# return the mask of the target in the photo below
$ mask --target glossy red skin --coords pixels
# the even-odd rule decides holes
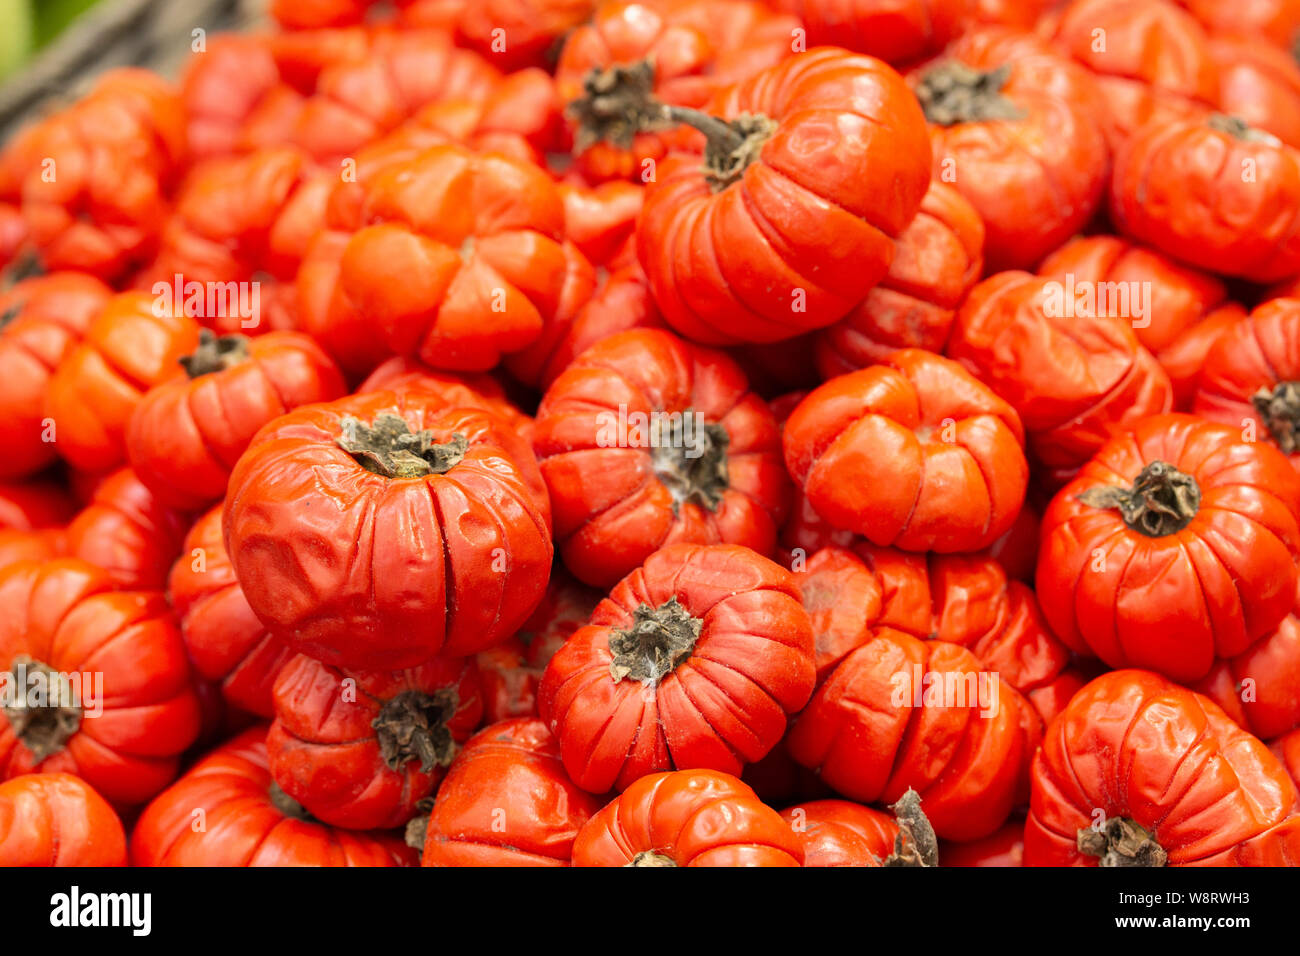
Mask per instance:
[[[172,87],[153,72],[128,67],[103,74],[89,94],[64,111],[42,122],[39,132],[40,145],[22,180],[22,213],[31,240],[47,270],[73,269],[107,280],[118,278],[150,257],[167,208],[166,194],[182,163],[185,146],[185,122],[180,98]]]
[[[479,653],[476,657],[483,692],[485,720],[489,723],[516,717],[535,717],[537,713],[537,690],[543,674],[552,657],[572,634],[589,621],[592,612],[604,595],[600,592],[577,583],[558,566],[553,573],[543,601],[515,635],[503,644]]]
[[[1180,411],[1191,410],[1202,368],[1209,353],[1221,335],[1248,315],[1246,308],[1238,303],[1230,302],[1207,314],[1204,320],[1190,327],[1156,357],[1171,379],[1175,397],[1174,409]]]
[[[1044,279],[1021,272],[1005,272],[977,284],[957,314],[947,352],[1015,408],[1025,428],[1030,458],[1047,469],[1046,475],[1068,477],[1102,446],[1114,429],[1171,409],[1172,389],[1167,375],[1148,351],[1141,346],[1127,320],[1095,315],[1051,316],[1045,308],[1050,300]]]
[[[1033,27],[1040,17],[1052,7],[1058,0],[971,0],[969,11],[970,21],[977,23],[997,24],[1027,28]]]
[[[816,357],[818,372],[826,379],[880,362],[898,348],[921,348],[942,353],[957,307],[979,279],[983,268],[984,225],[974,207],[953,187],[934,179],[917,215],[898,237],[894,259],[885,278],[846,317],[816,335]]]
[[[1151,831],[1168,856],[1168,866],[1294,866],[1300,858],[1300,796],[1282,764],[1260,742],[1239,728],[1210,700],[1146,671],[1120,670],[1103,675],[1084,688],[1050,727],[1034,764],[1031,809],[1025,830],[1024,863],[1029,866],[1096,866],[1097,858],[1081,853],[1076,846],[1076,832],[1097,820],[1097,812],[1128,818]]]
[[[126,292],[113,297],[91,324],[84,339],[59,363],[47,390],[46,414],[56,421],[56,450],[75,467],[103,473],[126,462],[126,429],[131,415],[147,390],[174,375],[181,357],[192,352],[199,343],[199,323],[181,313],[155,309],[155,296],[144,292]]]
[[[964,867],[1020,867],[1024,865],[1024,822],[1015,818],[986,838],[966,843],[941,842],[939,849],[939,866]]]
[[[573,30],[565,39],[556,68],[556,89],[564,104],[582,97],[584,81],[591,72],[648,61],[654,68],[653,93],[660,102],[701,109],[716,92],[790,56],[797,19],[775,13],[760,3],[743,0],[655,0],[651,3],[618,0],[599,4],[590,22]],[[575,155],[575,167],[592,182],[627,180],[647,182],[655,167],[681,138],[676,130],[638,132],[629,148],[600,140]]]
[[[272,686],[281,668],[294,654],[268,634],[247,603],[226,552],[221,519],[222,506],[218,505],[197,520],[187,535],[180,555],[168,577],[168,594],[193,666],[205,680],[219,682],[221,696],[232,706],[264,718],[273,717]]]
[[[1099,93],[1087,72],[1029,34],[1001,27],[981,27],[965,34],[942,54],[986,73],[1010,63],[1012,69],[999,93],[1024,114],[1018,119],[959,123],[946,127],[930,124],[935,178],[954,184],[985,222],[984,257],[986,273],[1031,267],[1088,223],[1101,204],[1109,168],[1107,150],[1096,142],[1101,135]],[[924,75],[926,66],[909,76],[915,83]]]
[[[518,380],[545,390],[584,352],[615,333],[642,328],[664,329],[664,322],[651,294],[643,270],[634,262],[611,273],[574,315],[550,324],[539,339],[527,348],[506,358],[505,366]]]
[[[223,519],[228,550],[249,604],[273,636],[334,666],[397,669],[418,665],[438,654],[467,655],[489,647],[515,632],[544,594],[553,556],[548,515],[534,490],[539,482],[532,459],[512,458],[509,449],[516,444],[504,423],[491,414],[468,408],[447,409],[439,398],[387,390],[297,409],[262,429],[233,471]],[[429,429],[438,443],[462,433],[470,443],[465,458],[443,475],[391,480],[367,471],[336,444],[345,415],[371,423],[379,413],[396,411],[413,430]]]
[[[1207,677],[1191,688],[1215,701],[1241,728],[1264,741],[1283,735],[1300,724],[1300,641],[1300,617],[1294,608],[1273,631],[1253,644],[1241,654],[1227,660],[1217,661]]]
[[[574,840],[581,826],[600,809],[601,800],[575,786],[564,772],[556,742],[540,720],[525,717],[492,723],[467,741],[441,783],[428,824],[421,862],[421,866],[568,866]]]
[[[0,399],[0,442],[6,450],[0,465],[0,481],[26,477],[52,463],[57,458],[55,444],[43,440],[46,391],[55,368],[79,341],[112,293],[107,286],[92,277],[76,273],[56,273],[20,281],[0,294],[0,380],[5,383]]]
[[[398,26],[445,29],[454,28],[458,43],[479,53],[501,69],[508,72],[531,66],[545,66],[554,47],[569,31],[584,22],[596,10],[596,0],[414,0],[399,13]],[[498,31],[503,31],[508,40],[503,50]]]
[[[132,414],[127,431],[127,447],[132,466],[139,478],[159,498],[173,507],[194,511],[208,506],[224,497],[231,470],[258,430],[274,419],[304,404],[333,401],[348,391],[339,368],[312,339],[300,332],[270,332],[245,341],[248,358],[228,368],[191,378],[183,371],[147,392]]]
[[[332,177],[324,180],[301,151],[290,147],[260,149],[244,155],[214,158],[194,169],[177,197],[175,210],[162,233],[160,253],[147,271],[147,285],[159,282],[171,288],[178,274],[187,282],[244,282],[263,272],[282,280],[291,280],[313,231],[319,226]],[[220,317],[190,312],[207,326],[215,325]]]
[[[749,787],[734,777],[717,771],[696,769],[646,775],[585,823],[573,844],[573,866],[626,866],[640,853],[653,852],[669,858],[678,866],[735,867],[801,867],[804,857],[802,842],[777,812],[760,802]]]
[[[320,28],[273,32],[266,36],[266,41],[284,82],[299,94],[309,94],[314,91],[321,72],[332,64],[364,59],[382,30],[368,26],[344,26],[333,28]]]
[[[1270,749],[1283,764],[1294,782],[1300,785],[1300,730],[1295,730],[1271,742]]]
[[[1036,568],[1039,539],[1040,515],[1033,504],[1026,502],[1022,507],[1011,527],[991,545],[979,552],[998,561],[1011,579],[1032,583]]]
[[[112,474],[97,486],[91,502],[67,525],[64,548],[69,556],[80,558],[106,571],[120,588],[141,590],[160,590],[164,588],[169,570],[176,559],[191,521],[189,515],[164,503],[129,469],[124,468]]]
[[[808,42],[812,44],[832,44],[877,57],[896,65],[904,65],[937,52],[960,35],[970,12],[971,0],[832,0],[776,0],[776,6],[798,16],[807,30]]]
[[[439,764],[424,772],[417,757],[394,769],[385,762],[373,724],[388,701],[406,691],[417,691],[432,695],[450,691],[455,707],[445,726],[456,744],[465,743],[482,718],[483,710],[477,671],[471,660],[438,657],[418,667],[393,672],[340,670],[299,654],[282,666],[273,689],[275,719],[267,735],[268,763],[273,777],[285,792],[321,822],[354,830],[389,829],[402,826],[417,812],[416,803],[434,793],[446,770]]]
[[[203,55],[190,57],[180,77],[180,92],[187,119],[187,141],[190,155],[197,159],[230,154],[239,151],[243,124],[269,93],[280,84],[280,72],[264,37],[224,34],[209,39]]]
[[[1200,363],[1191,353],[1199,351],[1191,346],[1196,327],[1228,306],[1226,286],[1216,277],[1180,264],[1154,250],[1115,236],[1088,236],[1074,239],[1044,259],[1037,274],[1062,282],[1072,275],[1077,289],[1090,282],[1094,289],[1102,289],[1101,283],[1150,283],[1144,321],[1133,320],[1132,326],[1139,343],[1154,355],[1171,379],[1179,408],[1190,401]]]
[[[1256,437],[1277,447],[1276,441],[1252,401],[1252,396],[1261,389],[1270,392],[1281,383],[1300,380],[1300,299],[1272,299],[1223,330],[1207,353],[1192,404],[1192,411],[1199,416],[1241,429],[1253,425]],[[1300,472],[1300,452],[1287,455],[1294,467]]]
[[[963,842],[989,835],[1006,820],[1013,806],[1023,799],[1028,766],[1042,732],[1041,719],[1019,693],[964,648],[942,641],[922,641],[888,627],[877,628],[873,639],[846,656],[817,691],[789,734],[787,745],[796,761],[815,770],[840,794],[860,802],[896,802],[909,787],[917,791],[937,835]],[[911,676],[915,664],[925,673],[958,675],[966,687],[972,674],[987,673],[1000,682],[995,713],[982,718],[978,701],[961,702],[958,706],[912,705],[909,695],[902,707],[892,705],[896,673]]]
[[[1195,18],[1168,0],[1075,0],[1041,26],[1056,47],[1088,68],[1095,78],[1104,105],[1102,115],[1106,137],[1113,151],[1118,148],[1145,123],[1165,123],[1200,116],[1219,105],[1219,76],[1207,34]],[[1095,31],[1104,31],[1105,43],[1098,43]]]
[[[64,532],[62,528],[28,530],[0,529],[0,569],[21,561],[44,561],[64,555]]]
[[[494,66],[475,53],[454,47],[448,35],[432,31],[377,33],[362,57],[330,63],[320,72],[313,92],[298,115],[290,140],[323,165],[335,166],[361,148],[399,125],[422,107],[438,101],[485,97],[502,78]]]
[[[1219,71],[1219,107],[1222,112],[1240,117],[1253,126],[1271,133],[1293,147],[1300,147],[1300,66],[1288,52],[1247,37],[1237,38],[1224,36],[1211,38],[1210,50]]]
[[[1029,697],[1042,692],[1046,701],[1057,696],[1070,659],[1069,650],[1050,632],[1031,590],[1019,581],[1010,580],[1000,564],[990,558],[971,555],[921,556],[859,543],[852,550],[829,545],[808,557],[796,574],[813,627],[818,682],[823,681],[847,655],[872,640],[878,627],[886,627],[923,640],[935,639],[962,646],[974,653],[986,670],[998,673],[1009,685]]]
[[[533,446],[554,507],[556,543],[567,568],[584,583],[607,588],[641,564],[655,549],[674,543],[737,543],[768,555],[788,506],[790,483],[782,463],[777,426],[764,402],[751,392],[742,371],[722,353],[689,344],[664,330],[636,329],[605,338],[579,356],[551,385],[539,406]],[[700,502],[687,500],[674,509],[673,494],[653,469],[651,436],[637,434],[631,414],[684,413],[693,409],[705,424],[720,424],[729,436],[727,455],[728,484],[715,511]],[[627,408],[628,435],[610,436],[623,404]],[[611,440],[625,437],[627,447],[617,447]]]
[[[1275,628],[1293,607],[1297,577],[1294,561],[1300,541],[1300,478],[1279,452],[1261,442],[1243,442],[1240,430],[1183,414],[1150,417],[1112,440],[1055,497],[1045,513],[1037,577],[1037,594],[1052,630],[1077,653],[1098,657],[1114,668],[1142,666],[1183,682],[1201,680],[1218,658],[1234,657]],[[1200,508],[1185,529],[1154,538],[1128,528],[1117,511],[1092,507],[1075,498],[1086,489],[1101,485],[1129,486],[1145,465],[1159,459],[1193,477],[1202,492]]]
[[[112,807],[82,779],[65,773],[24,774],[0,784],[0,866],[81,867],[115,867],[127,865],[126,837],[121,822]]]
[[[298,278],[304,326],[348,371],[368,372],[390,355],[417,356],[434,367],[463,371],[486,371],[497,364],[502,354],[525,348],[540,336],[548,323],[576,311],[594,286],[594,271],[574,245],[564,242],[564,208],[557,188],[542,169],[498,154],[477,155],[453,144],[427,148],[411,159],[385,167],[363,184],[362,227],[345,238],[325,231],[312,243]],[[498,304],[503,308],[485,324],[482,311]]]
[[[1261,141],[1246,140],[1212,128],[1201,119],[1150,125],[1132,136],[1116,156],[1111,192],[1111,217],[1117,230],[1193,266],[1258,282],[1274,282],[1300,274],[1300,151],[1267,134]],[[1248,168],[1254,179],[1245,181]]]
[[[804,844],[804,867],[879,867],[892,852],[899,829],[894,819],[886,813],[850,801],[829,799],[789,807],[780,814]]]
[[[921,349],[905,349],[894,353],[881,364],[837,377],[812,392],[792,413],[783,431],[784,461],[813,508],[836,526],[860,533],[876,544],[917,551],[964,552],[987,547],[1008,530],[1022,504],[1028,479],[1020,420],[1013,408],[957,363]]]
[[[1222,0],[1179,0],[1212,34],[1233,33],[1264,39],[1285,50],[1289,50],[1300,29],[1300,3],[1295,0],[1242,0],[1238,2],[1226,2]]]
[[[562,182],[560,189],[565,211],[565,234],[595,266],[609,266],[634,235],[636,220],[643,204],[644,190],[641,185],[627,182],[614,181],[591,186]]]
[[[199,734],[199,712],[183,644],[161,591],[115,591],[108,574],[80,560],[60,559],[39,564],[24,561],[0,571],[0,604],[8,610],[0,620],[0,667],[10,671],[16,656],[26,655],[63,674],[91,671],[103,674],[102,714],[94,718],[87,713],[61,749],[35,764],[32,752],[15,735],[7,719],[0,729],[0,773],[6,779],[30,772],[68,772],[80,777],[118,806],[142,803],[167,785],[177,771],[180,755]]]
[[[626,789],[640,777],[663,770],[701,767],[738,774],[745,763],[759,760],[777,744],[786,729],[788,718],[807,702],[815,679],[811,628],[793,575],[742,546],[677,544],[663,548],[618,584],[592,614],[591,623],[571,636],[550,661],[538,691],[538,713],[558,739],[565,766],[575,783],[592,793]],[[610,641],[616,630],[630,626],[634,609],[643,603],[657,609],[673,597],[702,624],[693,652],[653,687],[628,678],[612,681]]]
[[[894,241],[918,210],[929,183],[929,146],[920,107],[898,75],[879,60],[824,46],[790,57],[723,92],[709,105],[709,113],[728,120],[745,113],[771,118],[777,128],[739,180],[714,194],[705,179],[699,155],[681,152],[660,163],[655,181],[649,184],[638,226],[638,255],[667,323],[689,339],[711,345],[776,341],[831,324],[849,311],[885,276],[893,256]]]
[[[28,530],[50,528],[65,524],[75,512],[75,503],[66,488],[52,480],[38,479],[24,482],[0,482],[0,530]]]
[[[274,805],[268,792],[273,782],[267,767],[264,724],[249,729],[207,755],[143,811],[133,831],[130,844],[131,863],[136,866],[411,866],[417,855],[394,834],[356,832],[292,818]],[[195,828],[196,820],[203,819],[204,828]]]

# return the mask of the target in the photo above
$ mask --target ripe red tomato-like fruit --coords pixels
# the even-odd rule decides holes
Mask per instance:
[[[219,683],[222,698],[232,706],[267,719],[273,716],[272,687],[279,671],[294,654],[282,643],[272,638],[248,605],[226,551],[222,526],[222,506],[216,506],[193,524],[168,579],[168,594],[192,663],[203,679]]]
[[[1293,866],[1300,862],[1300,797],[1285,768],[1262,743],[1241,729],[1208,699],[1147,671],[1117,670],[1101,676],[1084,688],[1052,723],[1034,763],[1031,808],[1025,830],[1024,863],[1029,866]]]
[[[89,866],[127,866],[126,838],[121,821],[111,806],[82,779],[67,773],[33,773],[15,777],[0,784],[0,866],[80,867]]]
[[[780,814],[804,843],[804,867],[883,866],[937,866],[937,841],[920,807],[920,802],[913,790],[897,804],[898,819],[883,812],[854,802],[836,799],[813,801],[788,808]]]
[[[1119,315],[1069,298],[1063,283],[1020,272],[1003,272],[979,283],[959,310],[947,352],[1014,407],[1024,425],[1030,456],[1046,470],[1042,477],[1059,485],[1096,452],[1115,428],[1169,410],[1173,398],[1169,379],[1152,355],[1138,341],[1120,299]]]
[[[948,48],[937,62],[918,69],[911,77],[930,124],[935,178],[952,183],[975,208],[985,225],[984,259],[988,272],[1032,266],[1089,222],[1102,201],[1108,164],[1107,150],[1096,141],[1100,138],[1098,93],[1088,73],[1027,33],[998,27],[985,27],[968,32]]]
[[[219,336],[203,329],[197,349],[181,359],[175,376],[147,392],[132,414],[126,436],[128,454],[136,474],[163,502],[193,512],[224,497],[231,470],[258,430],[267,423],[301,405],[334,400],[346,394],[346,386],[336,365],[310,337],[296,332],[273,332],[251,339],[238,334]]]
[[[583,353],[555,380],[538,409],[534,448],[553,503],[557,546],[569,570],[590,586],[609,587],[634,569],[659,547],[675,543],[732,543],[770,554],[788,503],[790,484],[782,463],[777,425],[765,403],[750,391],[745,376],[734,362],[719,352],[688,344],[665,330],[639,329],[608,337]]]
[[[90,276],[72,272],[52,274],[23,280],[0,294],[0,380],[5,384],[0,396],[0,441],[6,451],[0,464],[0,481],[27,477],[55,461],[56,447],[46,429],[45,403],[48,386],[55,369],[82,337],[112,294],[107,286]]]
[[[1251,429],[1251,437],[1266,440],[1287,455],[1293,466],[1300,471],[1300,299],[1273,299],[1223,330],[1206,356],[1191,408],[1195,414],[1240,429]]]
[[[576,866],[623,866],[646,867],[689,866],[718,867],[799,867],[804,859],[803,843],[776,811],[761,803],[748,786],[729,774],[699,769],[650,774],[641,778],[584,824],[574,841],[572,863]]]
[[[130,589],[161,590],[165,585],[168,573],[180,550],[190,523],[189,515],[163,504],[130,468],[123,468],[103,479],[96,487],[90,502],[67,526],[64,543],[66,553],[95,565],[108,573],[119,587]]]
[[[182,358],[198,348],[200,333],[199,323],[178,311],[160,307],[155,297],[143,292],[124,292],[112,298],[91,324],[84,338],[59,364],[48,386],[46,410],[56,429],[56,449],[71,465],[90,471],[107,471],[126,462],[126,431],[131,415],[148,389],[173,376]]]
[[[190,665],[163,593],[151,591],[116,591],[108,574],[78,559],[58,559],[40,564],[21,562],[0,571],[0,603],[7,611],[0,619],[0,665],[13,692],[3,708],[4,723],[0,728],[0,775],[7,778],[33,772],[67,772],[83,778],[103,796],[118,805],[142,803],[164,788],[177,771],[181,754],[199,733],[199,707],[190,682]],[[60,688],[35,707],[22,706],[37,681]]]
[[[223,519],[230,558],[250,606],[275,638],[335,666],[365,669],[399,669],[423,663],[438,654],[467,655],[489,647],[513,633],[533,611],[545,591],[553,558],[547,505],[535,490],[541,484],[534,460],[510,454],[519,441],[495,414],[468,408],[446,408],[439,398],[412,392],[375,392],[297,409],[271,423],[260,432],[233,471]]]
[[[554,738],[539,719],[521,718],[491,724],[469,739],[452,764],[438,790],[431,815],[407,829],[423,847],[421,866],[568,866],[575,837],[584,823],[600,809],[600,799],[578,788],[565,773]]]
[[[441,657],[403,671],[356,671],[334,668],[301,654],[283,665],[272,691],[276,718],[267,736],[269,767],[279,787],[318,821],[351,829],[389,829],[404,825],[417,811],[417,804],[436,789],[458,746],[468,738],[483,715],[477,671],[470,660]]]
[[[1190,265],[1258,282],[1272,282],[1300,275],[1300,152],[1271,134],[1253,128],[1239,118],[1214,113],[1208,118],[1149,124],[1134,134],[1116,156],[1111,193],[1111,217],[1118,230]]]
[[[134,866],[414,866],[417,855],[392,833],[359,832],[328,826],[313,820],[275,785],[267,768],[266,727],[261,725],[246,730],[197,762],[184,776],[149,804],[141,814],[131,835],[130,858]],[[203,820],[204,827],[195,827],[196,819]]]
[[[893,258],[894,241],[916,214],[929,184],[930,148],[920,107],[900,77],[881,61],[832,47],[818,47],[790,57],[719,94],[707,111],[720,121],[699,121],[711,130],[702,154],[675,153],[659,164],[655,180],[649,184],[638,225],[638,255],[668,325],[691,340],[711,345],[776,341],[831,324],[851,310],[886,273]]]
[[[680,545],[664,547],[623,580],[594,611],[589,625],[578,630],[552,658],[538,691],[539,714],[557,737],[566,769],[578,785],[595,794],[628,787],[644,775],[667,769],[707,768],[734,773],[767,754],[785,733],[788,717],[800,709],[811,694],[815,677],[810,626],[794,577],[775,563],[740,545]]]
[[[1016,410],[957,363],[918,348],[896,351],[881,364],[837,377],[813,391],[790,415],[783,432],[785,460],[792,477],[800,485],[812,508],[837,527],[858,532],[874,543],[918,551],[965,552],[987,547],[1008,530],[1023,504],[1029,473],[1023,447],[1024,435]]]
[[[1044,516],[1037,577],[1037,594],[1052,630],[1076,652],[1098,657],[1112,667],[1144,667],[1185,682],[1203,679],[1217,658],[1235,657],[1278,625],[1293,607],[1297,577],[1295,561],[1300,549],[1300,478],[1278,451],[1262,442],[1243,442],[1241,430],[1188,415],[1175,414],[1150,417],[1113,439],[1056,495]]]
[[[888,627],[880,627],[872,639],[845,657],[814,695],[789,734],[787,744],[793,759],[814,770],[840,794],[860,802],[897,801],[909,788],[917,791],[936,834],[947,839],[973,840],[996,831],[1026,792],[1029,764],[1042,732],[1042,720],[1022,696],[966,649],[943,641],[920,640]]]

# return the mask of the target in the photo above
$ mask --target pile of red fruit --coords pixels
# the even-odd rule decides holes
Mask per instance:
[[[0,815],[0,865],[1300,866],[1300,65],[1300,0],[399,0],[275,0],[273,30],[200,38],[178,83],[134,68],[104,74],[84,97],[22,128],[0,150]]]

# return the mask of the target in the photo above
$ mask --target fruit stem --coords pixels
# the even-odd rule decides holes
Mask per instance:
[[[1089,826],[1081,827],[1076,833],[1076,846],[1080,853],[1099,858],[1099,867],[1164,867],[1167,862],[1167,855],[1152,833],[1129,818],[1114,817],[1106,820],[1104,827],[1099,830]]]
[[[1145,466],[1129,489],[1113,485],[1101,485],[1088,489],[1077,496],[1077,500],[1092,507],[1118,510],[1128,527],[1150,537],[1159,537],[1175,533],[1186,527],[1197,514],[1202,494],[1194,479],[1167,462],[1156,460]]]
[[[412,432],[404,419],[393,413],[380,413],[370,426],[349,415],[342,420],[342,431],[336,442],[367,470],[387,478],[412,478],[445,473],[462,461],[468,449],[468,441],[464,435],[455,432],[447,443],[434,443],[432,431]]]

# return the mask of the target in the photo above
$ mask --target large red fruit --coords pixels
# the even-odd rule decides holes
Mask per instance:
[[[127,866],[126,837],[120,820],[111,806],[82,779],[65,773],[33,773],[13,778],[0,784],[0,866],[81,867]]]
[[[272,689],[277,674],[293,653],[270,635],[248,605],[226,551],[222,526],[222,506],[216,506],[194,523],[168,579],[169,598],[179,621],[182,635],[194,667],[205,680],[219,682],[222,697],[229,705],[267,719],[273,716]]]
[[[204,329],[197,350],[183,357],[174,377],[149,391],[134,410],[127,429],[127,451],[136,475],[165,503],[192,511],[210,505],[225,495],[230,472],[258,430],[267,423],[301,405],[334,400],[345,394],[347,388],[336,365],[310,337],[296,332],[274,332],[251,339],[237,334],[218,337]]]
[[[789,734],[787,744],[794,760],[814,770],[839,793],[859,802],[896,801],[910,788],[916,790],[938,836],[963,841],[984,837],[996,830],[1025,795],[1028,768],[1042,731],[1042,720],[1022,696],[966,649],[943,641],[924,641],[887,627],[880,627],[873,638],[844,658],[814,695]]]
[[[1102,675],[1082,690],[1050,727],[1034,764],[1031,809],[1025,832],[1024,863],[1030,866],[1294,866],[1300,863],[1300,796],[1282,764],[1259,741],[1238,727],[1211,701],[1147,671],[1121,670]]]
[[[554,507],[556,543],[568,569],[589,585],[608,587],[638,566],[658,547],[676,543],[732,543],[770,554],[789,501],[789,481],[781,460],[779,432],[768,408],[750,389],[742,371],[724,354],[687,343],[664,330],[640,329],[609,336],[583,353],[555,380],[539,406],[534,446]]]
[[[85,333],[111,295],[109,288],[95,278],[77,273],[58,273],[22,280],[0,294],[0,380],[5,384],[0,394],[0,444],[6,451],[0,463],[0,480],[27,477],[53,462],[57,455],[47,426],[44,401],[53,371]]]
[[[1053,500],[1044,516],[1036,589],[1050,627],[1076,652],[1096,656],[1112,667],[1144,667],[1183,682],[1203,679],[1217,658],[1234,657],[1277,626],[1293,607],[1297,580],[1295,561],[1300,549],[1300,478],[1278,451],[1261,442],[1243,442],[1241,430],[1188,415],[1175,414],[1150,417],[1112,439]]]
[[[618,866],[801,867],[804,857],[802,842],[778,813],[760,802],[749,787],[733,776],[711,770],[683,770],[646,775],[585,823],[574,842],[572,863],[576,866]]]
[[[659,164],[638,223],[638,254],[667,323],[689,339],[711,345],[777,341],[829,324],[849,312],[886,273],[894,254],[894,241],[917,212],[929,184],[930,150],[921,109],[901,78],[880,60],[824,46],[791,57],[722,92],[708,110],[722,121],[691,118],[710,131],[702,155],[678,152]]]
[[[599,799],[575,786],[565,774],[555,740],[539,719],[519,718],[491,724],[469,740],[453,762],[439,788],[431,816],[410,828],[423,844],[421,866],[568,866],[573,842],[580,828],[600,807]]]
[[[1048,470],[1044,477],[1059,485],[1098,450],[1115,428],[1170,409],[1173,394],[1167,375],[1135,336],[1129,316],[1077,305],[1065,295],[1065,284],[1020,272],[1003,272],[977,284],[959,311],[947,352],[1014,407],[1024,425],[1030,457]]]
[[[84,779],[115,805],[142,803],[167,785],[179,767],[180,755],[199,733],[199,704],[190,683],[190,666],[179,634],[161,591],[116,591],[108,574],[75,558],[38,563],[20,562],[0,571],[0,654],[0,667],[9,686],[0,727],[0,775],[7,778],[30,772],[69,772]],[[49,693],[39,707],[14,706],[27,700],[36,681],[61,690]]]
[[[785,733],[788,717],[807,703],[815,678],[810,625],[793,575],[747,548],[733,545],[681,545],[662,548],[619,584],[592,614],[590,625],[578,630],[552,658],[538,692],[539,714],[556,735],[566,769],[578,785],[595,794],[626,787],[647,774],[670,769],[706,768],[734,773],[768,753]]]
[[[441,399],[412,392],[376,392],[300,408],[270,423],[259,433],[232,473],[224,515],[226,542],[247,602],[273,636],[332,665],[365,669],[398,669],[422,664],[437,654],[467,655],[490,646],[513,633],[541,600],[549,575],[552,556],[548,504],[538,496],[539,477],[532,457],[511,455],[520,442],[494,414],[470,408],[446,408]]]
[[[267,736],[269,767],[278,785],[318,821],[351,829],[389,829],[404,825],[417,811],[417,804],[433,793],[459,745],[467,739],[483,715],[477,672],[471,661],[440,657],[414,668],[394,672],[342,670],[300,654],[283,665],[273,690],[275,720]]]
[[[973,206],[985,225],[984,259],[989,272],[1013,268],[1032,268],[1043,256],[1088,224],[1101,203],[1109,157],[1100,137],[1097,90],[1087,73],[1030,35],[1004,28],[986,27],[969,32],[947,49],[940,60],[917,71],[912,79],[930,124],[935,177],[956,187]]]
[[[801,486],[812,508],[837,527],[861,533],[874,543],[918,551],[965,552],[987,547],[1009,529],[1023,503],[1028,477],[1020,418],[1009,404],[955,362],[918,348],[897,351],[878,365],[837,377],[810,393],[789,416],[783,434],[785,460],[792,477]]]
[[[186,774],[146,807],[133,830],[130,845],[131,863],[136,866],[407,866],[415,864],[416,855],[394,834],[349,831],[313,821],[275,785],[268,770],[265,744],[266,726],[258,726],[246,730],[196,763]]]
[[[47,389],[46,414],[53,420],[58,452],[76,467],[90,471],[106,471],[126,462],[126,432],[129,419],[147,390],[173,376],[181,359],[199,346],[200,327],[196,321],[173,309],[162,308],[155,297],[142,292],[126,292],[111,298],[89,327],[85,337],[59,364]]]
[[[1111,193],[1111,213],[1116,229],[1173,257],[1198,267],[1259,282],[1272,282],[1300,275],[1300,151],[1234,117],[1216,113],[1207,118],[1146,125],[1128,140],[1116,157]]]

